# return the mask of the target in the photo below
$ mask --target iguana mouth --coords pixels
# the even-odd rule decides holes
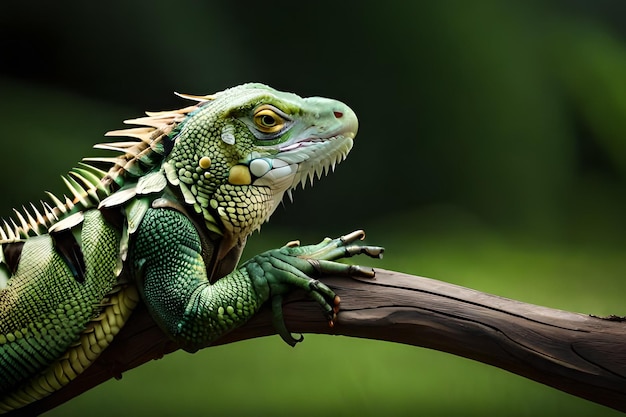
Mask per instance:
[[[281,151],[289,151],[300,148],[300,147],[307,146],[312,143],[314,143],[326,140],[332,140],[332,138],[326,139],[312,138],[311,138],[295,143],[294,143],[281,149]]]
[[[315,144],[315,143],[326,142],[337,140],[340,140],[346,138],[353,139],[357,134],[353,131],[349,131],[347,132],[334,134],[330,136],[324,137],[310,137],[298,141],[281,148],[281,152],[285,152],[290,151]]]
[[[353,146],[353,135],[338,135],[328,138],[314,138],[310,140],[301,141],[289,146],[276,156],[275,161],[280,160],[290,164],[297,164],[297,168],[293,176],[293,180],[288,188],[293,190],[299,183],[304,187],[307,180],[312,184],[315,177],[320,178],[331,170],[334,170],[335,166],[345,159]]]

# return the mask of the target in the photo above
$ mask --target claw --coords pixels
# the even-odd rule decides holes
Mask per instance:
[[[345,256],[350,257],[361,254],[364,254],[372,258],[382,259],[384,251],[384,248],[376,246],[366,246],[353,245],[349,246],[345,246]]]
[[[357,265],[352,265],[350,266],[349,275],[351,276],[365,278],[375,278],[375,271],[373,268],[369,267],[365,267]]]
[[[283,340],[288,344],[293,347],[298,343],[304,341],[304,337],[301,333],[298,339],[294,338],[291,333],[286,327],[284,320],[282,309],[282,301],[283,299],[281,295],[276,295],[271,299],[272,304],[273,324],[276,329]]]
[[[362,230],[358,230],[350,233],[346,235],[340,237],[340,240],[345,243],[349,243],[354,241],[357,240],[363,240],[365,237],[365,232]]]
[[[337,319],[337,315],[333,313],[328,319],[328,324],[330,328],[334,327]]]
[[[300,245],[300,241],[298,240],[292,240],[294,241],[290,241],[285,244],[285,247],[292,248],[301,246]]]
[[[325,238],[320,243],[313,245],[301,246],[299,241],[291,241],[280,249],[269,251],[256,257],[244,264],[249,270],[252,275],[264,276],[270,286],[271,300],[274,326],[277,332],[288,345],[294,346],[303,340],[303,335],[296,339],[287,328],[283,318],[282,303],[282,294],[286,293],[288,287],[300,288],[308,293],[309,297],[321,306],[330,326],[335,326],[340,308],[340,299],[333,290],[315,278],[329,275],[350,276],[362,278],[374,278],[375,274],[374,268],[335,262],[337,260],[362,254],[375,258],[381,258],[384,251],[383,247],[373,246],[362,246],[354,241],[365,239],[365,234],[361,229],[335,239]],[[264,275],[271,270],[272,274]]]
[[[384,248],[380,247],[365,246],[364,248],[363,246],[363,253],[370,257],[375,258],[381,259],[383,258]]]
[[[334,307],[330,313],[329,315],[330,317],[328,322],[329,326],[329,327],[333,328],[334,327],[336,322],[337,322],[337,317],[338,307]]]

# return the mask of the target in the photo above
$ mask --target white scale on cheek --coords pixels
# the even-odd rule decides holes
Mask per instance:
[[[226,143],[232,146],[235,142],[235,126],[229,123],[226,123],[223,127],[221,133],[221,139]]]
[[[259,158],[251,161],[249,165],[250,172],[257,177],[261,177],[265,175],[272,167],[270,161],[264,158]]]
[[[274,163],[274,167],[265,173],[266,174],[253,182],[253,185],[258,186],[267,186],[273,189],[284,190],[288,189],[292,183],[298,169],[298,165],[296,164],[287,165],[281,164],[280,168],[276,168],[276,163]]]
[[[290,165],[289,163],[281,159],[277,158],[272,159],[266,158],[257,158],[252,160],[249,164],[249,168],[251,172],[254,176],[258,178],[262,177],[267,174],[270,170],[274,169],[283,168],[288,165]]]

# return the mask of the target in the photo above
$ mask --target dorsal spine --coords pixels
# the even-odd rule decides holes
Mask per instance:
[[[71,196],[64,195],[60,198],[47,191],[51,203],[41,201],[41,210],[31,203],[29,208],[24,206],[21,210],[14,210],[15,218],[0,219],[0,244],[12,243],[22,241],[31,236],[45,234],[51,226],[69,215],[82,210],[98,207],[99,203],[123,185],[128,177],[139,177],[145,174],[161,163],[172,146],[164,140],[170,140],[176,126],[186,118],[188,114],[196,110],[205,102],[211,100],[213,96],[195,96],[175,93],[181,97],[196,101],[195,105],[176,110],[157,112],[146,112],[146,117],[127,120],[123,123],[142,126],[107,132],[105,136],[132,138],[134,140],[96,144],[94,148],[120,152],[120,156],[86,158],[62,178]],[[107,172],[98,168],[93,164],[105,164],[110,167]]]

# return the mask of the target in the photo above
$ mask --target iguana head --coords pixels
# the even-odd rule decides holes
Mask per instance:
[[[96,148],[121,152],[120,156],[87,158],[64,179],[70,193],[70,198],[64,196],[60,199],[51,194],[52,206],[43,202],[42,213],[32,205],[32,210],[15,211],[17,220],[4,221],[0,228],[0,242],[15,242],[36,234],[44,233],[51,227],[60,227],[59,222],[74,213],[94,207],[113,207],[125,204],[136,196],[160,193],[168,182],[180,191],[186,203],[204,218],[207,228],[227,238],[226,245],[241,241],[268,219],[284,195],[299,184],[320,176],[345,158],[352,146],[359,125],[355,113],[342,102],[318,97],[302,98],[294,94],[281,92],[261,84],[245,84],[208,96],[178,95],[196,101],[193,105],[178,110],[159,112],[146,112],[148,116],[125,121],[138,127],[108,132],[107,136],[125,136],[134,140],[98,144]],[[106,173],[92,163],[112,165]]]
[[[169,182],[181,190],[186,203],[192,205],[197,213],[202,214],[210,230],[244,238],[268,219],[283,197],[284,193],[315,176],[319,177],[345,158],[352,147],[358,126],[357,116],[349,107],[339,101],[318,97],[302,98],[294,94],[280,92],[261,84],[245,84],[213,95],[194,98],[204,101],[177,126],[170,136],[174,138],[174,146],[163,165]]]

